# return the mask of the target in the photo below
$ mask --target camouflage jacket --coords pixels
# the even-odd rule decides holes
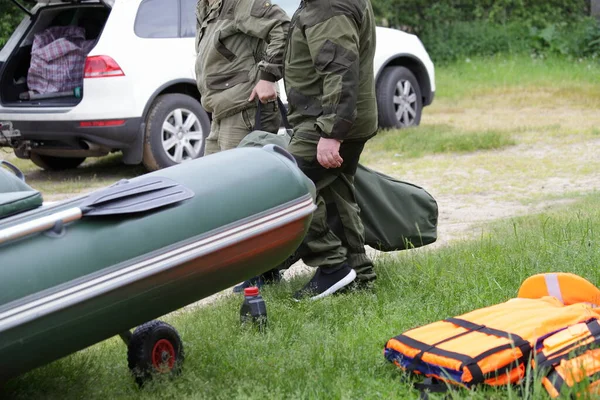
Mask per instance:
[[[203,107],[217,119],[232,115],[256,104],[248,102],[253,88],[260,79],[276,82],[282,77],[283,60],[286,38],[289,27],[289,19],[285,12],[269,0],[216,0],[210,6],[206,0],[199,0],[197,7],[196,60],[195,70]]]
[[[302,0],[299,8],[293,16],[289,33],[284,65],[284,79],[289,106],[289,120],[297,135],[313,138],[320,136],[341,139],[363,139],[374,135],[377,129],[377,111],[374,76],[375,22],[370,0]]]

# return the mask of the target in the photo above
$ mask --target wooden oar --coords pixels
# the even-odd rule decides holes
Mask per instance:
[[[37,232],[44,231],[53,228],[58,222],[66,223],[90,216],[102,216],[143,212],[159,208],[191,198],[195,195],[191,190],[170,179],[162,177],[144,177],[130,181],[121,181],[110,187],[90,194],[79,207],[72,208],[1,230],[0,231],[0,244]]]

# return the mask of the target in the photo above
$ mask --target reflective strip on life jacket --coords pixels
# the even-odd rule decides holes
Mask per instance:
[[[564,305],[564,301],[562,297],[561,289],[559,284],[558,277],[554,272],[549,274],[545,274],[544,277],[548,294],[549,295],[554,297],[561,301]]]

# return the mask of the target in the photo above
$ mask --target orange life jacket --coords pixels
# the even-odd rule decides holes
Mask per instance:
[[[483,383],[495,386],[518,382],[524,378],[528,362],[537,339],[576,324],[600,319],[600,314],[587,304],[581,303],[566,305],[554,297],[546,296],[541,298],[516,298],[503,303],[476,310],[454,318],[450,318],[409,330],[389,340],[384,349],[385,357],[402,369],[450,383],[468,387],[476,384]]]
[[[548,336],[539,339],[536,345],[536,354],[532,362],[532,367],[541,376],[543,385],[552,398],[560,397],[561,391],[571,389],[576,385],[587,380],[587,386],[586,391],[596,395],[600,394],[600,333],[600,324],[597,319],[584,323],[580,323],[566,328]]]

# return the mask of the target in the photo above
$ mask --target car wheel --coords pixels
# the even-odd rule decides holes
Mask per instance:
[[[155,170],[171,166],[200,157],[204,154],[205,138],[210,130],[210,121],[207,114],[197,100],[189,96],[181,94],[167,94],[158,97],[152,106],[147,118],[144,146],[143,162],[147,169]]]
[[[39,167],[45,170],[65,170],[75,168],[84,162],[85,158],[77,157],[69,158],[71,157],[57,157],[39,154],[35,153],[31,153],[30,158],[33,163]]]
[[[383,128],[401,128],[419,125],[423,106],[423,101],[420,87],[417,80],[412,72],[407,68],[400,66],[386,67],[377,83],[377,98],[379,125]]]

